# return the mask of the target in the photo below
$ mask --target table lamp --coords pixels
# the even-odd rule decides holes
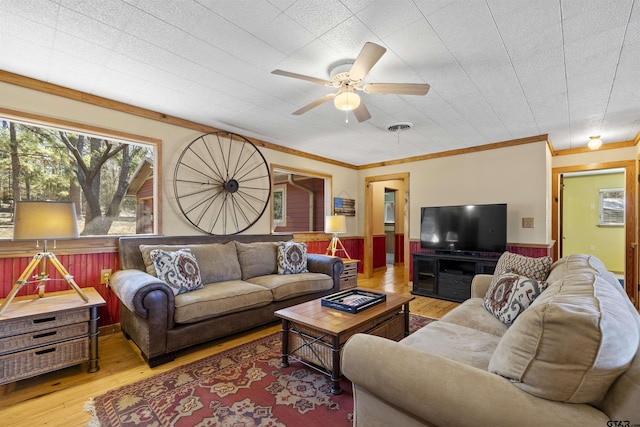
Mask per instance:
[[[346,217],[343,215],[330,215],[325,217],[325,233],[332,233],[332,239],[327,249],[326,254],[331,253],[332,256],[335,256],[336,251],[340,250],[344,251],[345,254],[348,259],[351,259],[339,238],[337,234],[346,233]]]
[[[48,240],[53,240],[55,249],[55,241],[74,239],[79,237],[74,203],[70,202],[36,201],[19,201],[15,203],[14,219],[13,240],[43,240],[43,251],[36,254],[17,280],[9,294],[0,307],[1,315],[22,287],[27,283],[39,283],[38,292],[40,297],[44,296],[45,285],[50,279],[47,273],[47,260],[53,265],[70,287],[74,289],[84,301],[89,302],[88,298],[53,253],[48,250]],[[42,267],[40,273],[33,276],[34,282],[29,282],[29,277],[38,266],[39,263]]]

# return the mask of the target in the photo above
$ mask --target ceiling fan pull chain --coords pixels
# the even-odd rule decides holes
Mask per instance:
[[[348,123],[349,110],[345,110],[346,116],[345,123]]]

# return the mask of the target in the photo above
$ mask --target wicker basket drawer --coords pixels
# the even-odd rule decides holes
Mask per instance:
[[[405,330],[404,313],[399,313],[394,317],[376,328],[367,333],[374,335],[398,341],[404,337]]]
[[[45,313],[35,316],[3,320],[0,324],[0,336],[4,337],[28,333],[78,323],[89,321],[89,310],[83,309],[63,312],[49,313]]]
[[[88,361],[89,343],[88,338],[80,338],[55,344],[32,349],[3,356],[0,356],[0,384],[10,383],[25,378],[60,369]]]
[[[59,341],[67,340],[71,338],[86,337],[88,333],[88,322],[81,323],[63,326],[58,328],[42,330],[0,339],[0,355],[6,354],[37,346],[39,346]]]
[[[333,363],[331,345],[321,341],[317,341],[312,344],[309,343],[314,340],[311,338],[304,338],[297,334],[289,333],[289,352],[303,360],[323,368],[329,371]],[[294,348],[297,351],[293,352]]]

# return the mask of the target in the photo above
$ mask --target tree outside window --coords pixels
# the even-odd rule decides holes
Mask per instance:
[[[81,235],[136,234],[135,200],[125,197],[133,173],[141,162],[154,156],[154,146],[119,141],[105,137],[17,122],[0,118],[0,193],[2,197],[0,204],[0,237],[12,237],[12,218],[14,202],[24,200],[75,201],[78,217],[78,224]]]

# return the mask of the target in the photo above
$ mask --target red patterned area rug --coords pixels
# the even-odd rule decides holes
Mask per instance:
[[[115,389],[88,402],[84,408],[93,416],[88,426],[158,426],[218,426],[241,427],[331,426],[335,427],[352,425],[353,400],[351,383],[343,378],[341,385],[343,393],[335,396],[330,392],[331,384],[328,377],[292,360],[288,368],[280,368],[281,341],[279,332],[268,336],[138,382]],[[434,320],[411,314],[410,332]]]

